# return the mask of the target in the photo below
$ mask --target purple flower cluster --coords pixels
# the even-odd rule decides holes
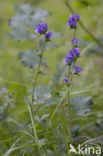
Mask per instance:
[[[39,33],[40,35],[45,34],[47,34],[45,36],[47,41],[49,41],[53,33],[51,32],[47,32],[48,28],[47,23],[40,23],[42,24],[38,24],[36,27],[35,33]]]
[[[68,84],[70,80],[66,78],[64,80],[66,84]]]
[[[78,73],[82,71],[82,69],[80,67],[76,66],[75,67],[75,72]]]
[[[74,61],[74,65],[76,61],[80,55],[79,48],[78,49],[78,44],[79,40],[75,38],[71,40],[71,44],[73,45],[73,49],[69,51],[69,53],[65,58],[65,62],[66,60],[67,66],[68,64],[70,69],[72,64]],[[72,15],[69,16],[69,19],[67,24],[71,27],[69,28],[76,28],[76,26],[80,18],[80,15],[75,14],[74,16]],[[82,70],[79,66],[75,66],[74,69],[74,74],[76,74],[82,71]],[[69,77],[67,78],[64,79],[64,80],[67,85],[70,83]]]
[[[79,39],[72,39],[71,42],[73,45],[77,45],[79,41]]]
[[[50,32],[46,33],[46,40],[49,41],[53,34],[53,32]]]
[[[35,33],[44,34],[46,33],[48,28],[47,23],[40,23],[42,24],[38,24],[36,27]]]
[[[74,16],[72,15],[69,16],[69,19],[67,23],[70,27],[71,28],[76,28],[77,22],[79,21],[80,17],[80,15],[75,14]]]
[[[79,48],[73,48],[73,50],[69,51],[69,56],[68,54],[65,58],[67,64],[70,65],[72,64],[72,61],[77,59],[80,55]]]
[[[80,56],[79,49],[80,48],[73,48],[73,51],[72,52],[74,57],[76,58]]]

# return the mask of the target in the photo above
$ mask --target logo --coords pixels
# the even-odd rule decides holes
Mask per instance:
[[[97,154],[95,155],[101,154],[101,148],[99,147],[88,147],[87,145],[83,146],[80,145],[80,143],[76,149],[75,148],[71,143],[70,145],[70,149],[68,153],[73,153],[85,155],[86,154],[92,154],[90,153],[95,154]]]

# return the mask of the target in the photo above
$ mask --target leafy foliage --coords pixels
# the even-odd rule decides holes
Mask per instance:
[[[26,50],[26,51],[19,53],[19,55],[18,56],[21,61],[24,65],[25,66],[31,68],[36,68],[39,63],[40,58],[35,54],[37,53],[31,50]],[[43,67],[44,66],[46,65],[46,61],[45,58],[43,58],[42,63]]]
[[[35,99],[34,105],[35,104],[42,104],[46,102],[47,100],[51,98],[51,88],[47,86],[37,86],[35,89],[34,95]],[[30,93],[32,93],[32,90],[29,90]]]
[[[58,47],[58,44],[54,43],[46,43],[45,48],[45,50],[51,50]],[[44,36],[40,36],[39,41],[39,45],[41,50],[44,42]],[[62,35],[58,32],[59,33],[55,32],[54,33],[52,37],[52,39],[54,35],[54,38],[57,38],[61,36]]]
[[[15,28],[15,30],[14,28],[10,34],[10,36],[11,36],[13,40],[24,41],[27,39],[28,40],[32,40],[36,37],[34,35],[30,35],[29,31],[25,30],[23,30]]]
[[[63,69],[60,65],[61,64],[57,64],[56,71],[53,76],[52,80],[54,84],[58,85],[61,78],[64,70]]]
[[[92,109],[92,103],[93,105],[92,98],[90,97],[77,96],[72,99],[71,100],[71,104],[74,104],[74,108],[76,112],[77,117],[78,116],[81,116],[86,115],[84,114]]]
[[[89,50],[88,51],[87,55],[91,56],[89,55],[95,55],[93,54],[103,56],[103,49],[98,46],[94,44],[93,48],[92,48]]]
[[[30,40],[35,38],[33,36],[30,32],[31,29],[33,31],[36,26],[37,25],[42,21],[46,19],[50,14],[50,12],[48,12],[43,9],[39,8],[35,8],[31,6],[29,4],[25,4],[23,5],[19,7],[20,6],[15,6],[15,10],[19,13],[15,15],[11,18],[10,23],[10,25],[13,29],[11,33],[10,32],[10,36],[15,40],[17,40],[24,41],[30,39]]]
[[[87,56],[94,55],[98,55],[103,56],[103,49],[99,46],[93,42],[91,46],[88,50],[87,52]],[[80,40],[79,46],[85,47],[86,45],[86,47],[90,45],[92,43],[86,40]],[[98,39],[101,43],[102,45],[103,43],[103,37],[99,37]]]
[[[80,3],[87,7],[90,6],[94,6],[99,4],[100,3],[96,0],[92,1],[94,0],[91,1],[87,0],[80,0]]]
[[[53,156],[59,155],[63,156],[67,156],[69,146],[70,142],[70,138],[69,134],[71,128],[72,143],[76,148],[80,142],[82,144],[88,141],[88,144],[96,144],[96,146],[103,146],[103,137],[101,136],[103,132],[103,128],[102,119],[96,115],[93,111],[95,106],[100,112],[102,109],[102,105],[99,105],[98,98],[102,99],[102,97],[97,97],[102,91],[102,84],[100,92],[97,88],[98,95],[93,89],[93,92],[88,89],[85,91],[80,79],[76,85],[70,87],[77,87],[79,91],[70,94],[71,96],[78,95],[72,98],[70,103],[65,104],[68,100],[67,95],[64,100],[63,98],[66,92],[67,86],[62,83],[63,74],[68,68],[64,61],[64,67],[61,67],[62,57],[64,57],[64,51],[68,51],[67,46],[67,40],[64,45],[64,37],[66,39],[72,34],[64,34],[62,38],[63,42],[58,44],[57,43],[47,42],[45,50],[56,50],[53,48],[57,48],[57,53],[50,55],[48,61],[43,56],[42,65],[48,68],[54,64],[55,64],[54,57],[59,58],[59,62],[57,65],[56,70],[53,69],[47,73],[43,71],[44,67],[40,69],[39,74],[46,74],[45,82],[40,75],[38,82],[42,83],[47,85],[36,85],[34,93],[34,97],[35,99],[33,103],[31,112],[33,113],[33,117],[31,114],[27,106],[31,106],[32,100],[32,87],[28,80],[29,79],[25,80],[25,73],[29,73],[26,78],[31,77],[31,73],[37,67],[40,60],[40,57],[36,51],[37,50],[41,50],[43,46],[44,38],[40,35],[38,41],[39,45],[34,46],[34,42],[37,38],[33,32],[37,24],[44,21],[51,13],[41,8],[33,7],[29,4],[25,4],[21,6],[15,6],[16,13],[11,19],[9,23],[12,29],[10,35],[13,40],[22,41],[31,40],[33,44],[31,48],[35,47],[38,49],[30,50],[26,50],[19,53],[18,57],[25,67],[29,67],[24,70],[24,66],[18,65],[18,59],[17,64],[15,69],[11,75],[11,77],[13,73],[16,81],[19,74],[20,83],[8,81],[4,83],[7,87],[0,87],[0,128],[0,155],[34,155],[38,156],[40,155],[38,147],[39,146],[41,150],[43,155]],[[75,1],[71,4],[77,9],[76,6],[83,9],[87,13],[86,8],[95,10],[94,5],[96,9],[98,4],[99,6],[100,1],[94,0],[81,0],[79,1]],[[56,6],[57,2],[55,0],[54,5],[57,9],[52,8],[51,5],[54,1],[50,1],[49,3],[46,2],[47,8],[53,10],[53,16],[58,15],[53,20],[53,24],[50,18],[51,27],[56,24],[56,18],[59,17],[57,21],[65,21],[65,17],[67,17],[68,13],[64,11],[61,15]],[[100,47],[93,43],[92,47],[88,51],[88,56],[95,54],[99,55],[103,54],[103,52]],[[81,40],[79,46],[83,48],[91,44],[87,39],[85,35],[85,40]],[[55,39],[62,36],[62,34],[58,32],[52,31],[53,33],[51,40]],[[56,25],[54,29],[61,31],[63,26],[63,34],[64,32],[64,26],[63,22]],[[85,82],[86,78],[91,75],[90,74],[84,72],[82,76]],[[103,77],[96,73],[96,81],[100,81],[101,77]],[[8,66],[4,66],[8,75],[10,75]],[[89,96],[90,92],[94,99],[94,104],[93,106],[92,97]],[[27,99],[28,105],[25,105],[24,99],[28,98]],[[61,1],[60,2],[60,12],[63,6]],[[13,68],[14,64],[11,60],[11,64],[10,68]],[[71,112],[69,112],[70,107],[73,108]],[[53,57],[53,61],[50,65],[50,62]],[[45,2],[41,2],[43,7]],[[90,77],[91,83],[93,77]],[[51,118],[54,114],[55,112],[55,117]],[[89,83],[87,80],[84,84]],[[83,91],[80,90],[82,85]],[[2,23],[1,16],[0,17],[1,24]],[[101,43],[103,38],[100,38]],[[84,95],[79,96],[79,93]],[[98,99],[96,104],[95,99]],[[8,60],[4,59],[9,62],[9,57]],[[88,58],[86,58],[84,64]],[[49,63],[47,67],[47,62]],[[29,68],[34,68],[30,70]],[[50,3],[50,6],[47,5]],[[81,64],[83,63],[81,60]],[[89,28],[89,21],[88,26]],[[62,46],[59,48],[57,47]]]

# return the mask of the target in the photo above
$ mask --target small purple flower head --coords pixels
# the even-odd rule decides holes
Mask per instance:
[[[71,42],[73,45],[77,45],[79,41],[78,39],[72,39]]]
[[[76,66],[75,67],[75,72],[78,73],[82,71],[82,69],[80,67]]]
[[[69,53],[68,57],[72,59],[74,58],[74,56],[73,51],[69,51]]]
[[[70,27],[71,28],[76,28],[77,23],[80,18],[80,16],[76,14],[74,16],[72,15],[69,16],[69,19],[67,23]]]
[[[69,50],[69,55],[67,55],[65,59],[67,63],[68,65],[69,63],[69,65],[73,62],[71,61],[76,59],[80,56],[79,49],[80,48],[73,48],[73,52],[72,49],[70,52]]]
[[[50,40],[51,36],[52,38],[53,32],[49,32],[47,33],[46,34],[46,39],[49,40]]]
[[[80,56],[79,49],[80,48],[73,48],[73,53],[75,57],[79,57]]]
[[[71,57],[70,59],[67,55],[65,58],[66,63],[69,65],[73,64],[72,63]]]
[[[36,50],[37,55],[40,57],[42,56],[42,51],[40,50]]]
[[[72,15],[68,17],[70,18],[67,23],[70,27],[71,28],[76,28],[77,21],[74,19]],[[72,17],[71,18],[71,16],[72,16]]]
[[[80,15],[75,14],[74,18],[77,22],[80,18]]]
[[[67,85],[70,81],[69,79],[65,78],[64,80]]]
[[[46,33],[48,26],[47,28],[47,23],[40,23],[42,24],[38,24],[36,28],[35,33],[44,34]]]
[[[74,57],[73,56],[73,52],[71,51],[69,51],[69,55],[67,55],[65,59],[67,64],[70,65],[72,64],[72,61]]]
[[[42,51],[40,50],[36,50],[36,53],[40,53]]]

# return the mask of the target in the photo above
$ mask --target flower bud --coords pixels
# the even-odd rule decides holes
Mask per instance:
[[[38,24],[36,28],[35,33],[44,34],[47,32],[48,26],[47,28],[47,23],[40,23],[42,24]]]

